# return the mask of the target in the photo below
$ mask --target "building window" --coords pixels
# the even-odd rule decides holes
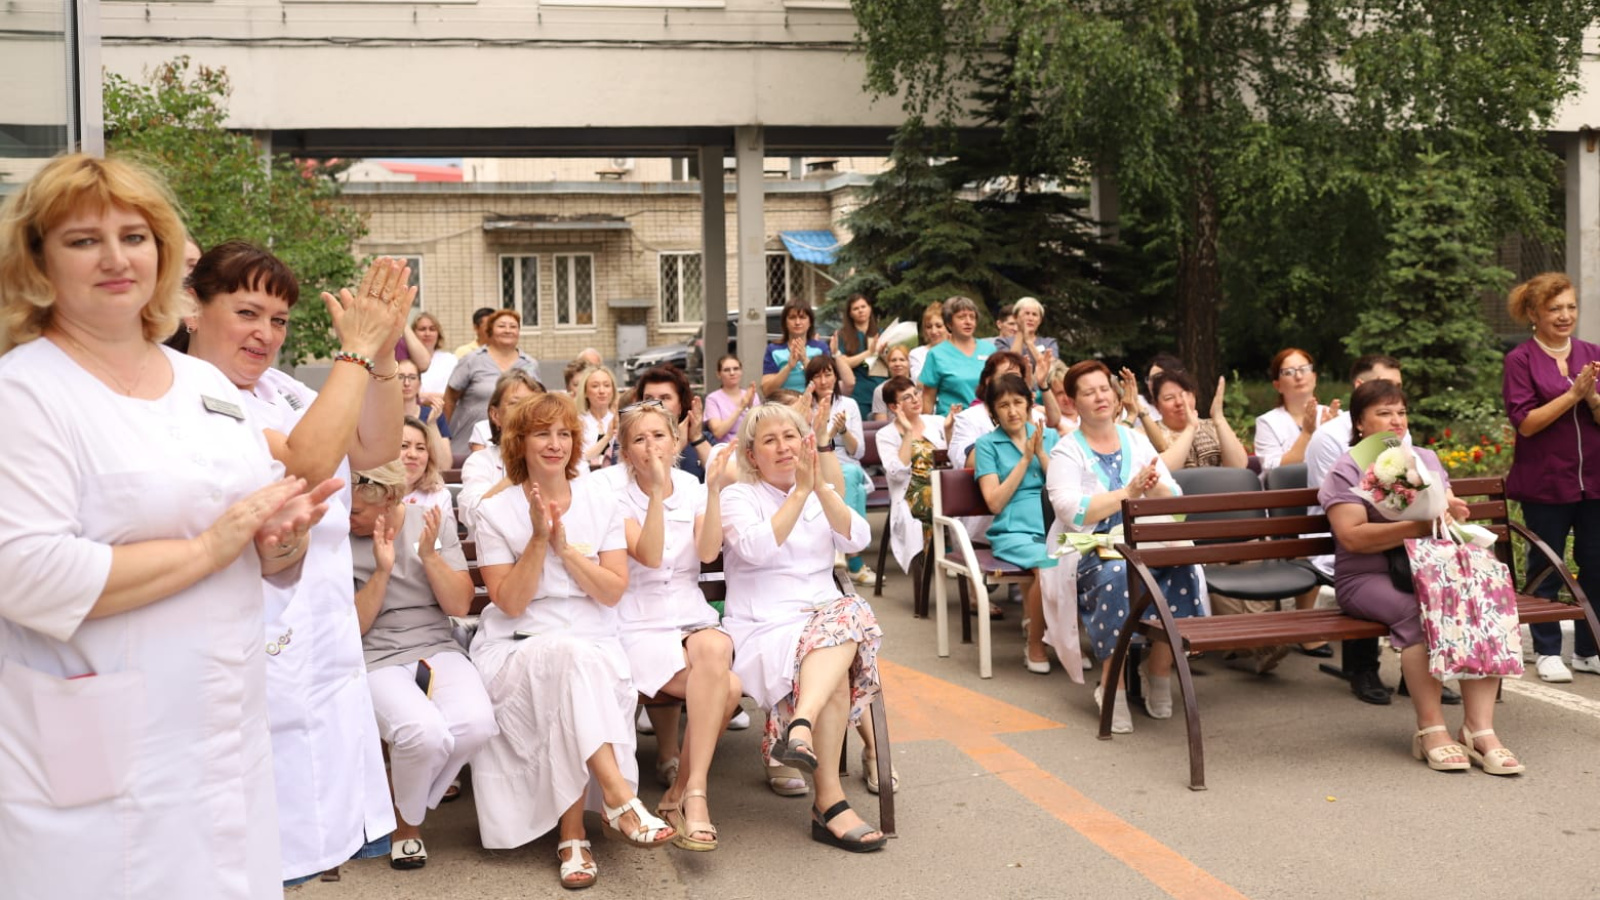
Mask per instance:
[[[593,266],[593,256],[588,254],[559,254],[553,256],[554,270],[554,298],[557,315],[557,324],[561,326],[591,327],[595,324],[594,317],[595,296]]]
[[[766,254],[767,276],[767,305],[772,306],[782,306],[792,301],[810,304],[811,300],[807,287],[807,275],[805,267],[794,260],[786,252],[770,252]]]
[[[400,255],[395,257],[411,269],[410,279],[408,285],[418,288],[411,309],[418,310],[425,309],[424,305],[423,276],[423,257],[419,255]]]
[[[538,279],[539,269],[537,256],[517,256],[501,255],[500,262],[501,308],[520,312],[523,328],[535,328],[539,326]]]
[[[702,255],[697,252],[669,253],[664,252],[659,255],[660,317],[661,324],[689,324],[703,321],[704,315]]]

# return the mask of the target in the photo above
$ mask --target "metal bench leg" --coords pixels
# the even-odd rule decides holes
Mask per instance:
[[[871,705],[870,712],[877,753],[878,781],[880,786],[879,801],[879,829],[888,837],[897,837],[895,821],[895,797],[892,760],[892,752],[886,718],[886,708],[880,685],[880,693]]]
[[[1172,650],[1185,712],[1189,749],[1191,776],[1190,789],[1197,791],[1206,790],[1204,770],[1203,740],[1196,696],[1187,654],[1177,645]]]

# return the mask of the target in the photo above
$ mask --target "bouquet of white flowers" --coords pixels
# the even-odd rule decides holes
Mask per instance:
[[[1429,521],[1437,518],[1445,512],[1447,504],[1444,488],[1436,475],[1418,461],[1411,447],[1404,444],[1391,432],[1381,432],[1365,439],[1351,449],[1351,455],[1365,470],[1359,488],[1382,516],[1392,521]]]

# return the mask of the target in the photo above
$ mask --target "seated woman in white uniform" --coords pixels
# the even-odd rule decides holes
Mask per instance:
[[[428,859],[420,828],[427,811],[438,806],[462,767],[497,730],[494,711],[479,676],[453,636],[449,616],[467,616],[475,593],[452,518],[435,508],[403,503],[406,471],[399,463],[357,473],[350,518],[357,614],[362,631],[369,688],[381,738],[388,746],[397,827],[392,836],[391,866],[397,869],[422,868]]]
[[[657,774],[667,787],[657,811],[677,830],[676,846],[697,852],[717,849],[717,831],[711,822],[706,794],[708,772],[722,729],[739,705],[743,687],[731,670],[733,641],[719,625],[718,611],[707,603],[697,581],[701,564],[715,561],[722,549],[720,492],[737,477],[730,446],[713,459],[705,485],[673,465],[678,447],[677,423],[658,402],[649,401],[628,407],[620,413],[620,456],[630,476],[621,498],[629,551],[629,585],[618,607],[622,639],[637,690],[644,696],[683,698],[687,703],[688,730],[678,748],[678,705],[668,706],[655,727],[658,747]]]
[[[489,430],[487,446],[475,451],[463,462],[461,474],[461,488],[456,498],[455,508],[460,522],[467,526],[469,539],[474,537],[474,511],[487,493],[505,477],[505,471],[499,445],[501,424],[510,408],[520,401],[546,392],[532,374],[522,369],[512,369],[500,377],[492,392],[486,420]]]
[[[7,425],[7,448],[0,483],[0,748],[0,895],[21,898],[264,900],[283,896],[261,642],[264,574],[291,579],[307,545],[307,530],[338,481],[305,495],[299,478],[278,478],[262,430],[250,421],[240,392],[215,368],[158,346],[182,314],[184,231],[160,178],[131,163],[79,154],[54,159],[9,198],[0,210],[0,417]]]
[[[647,811],[637,798],[636,738],[632,720],[637,697],[619,635],[616,607],[627,585],[626,534],[616,494],[574,479],[581,454],[579,419],[571,398],[548,393],[511,407],[499,437],[507,479],[476,510],[480,570],[493,605],[484,612],[470,652],[494,704],[501,730],[473,759],[473,781],[481,838],[487,849],[515,848],[558,826],[562,885],[569,888],[588,887],[598,875],[584,829],[583,810],[599,801],[611,829],[632,845],[653,848],[671,844],[676,831]]]
[[[406,504],[439,509],[451,522],[453,527],[455,518],[453,501],[434,458],[429,449],[430,437],[428,427],[412,416],[406,416],[403,421],[399,460],[404,469],[406,490],[403,500]]]
[[[763,741],[773,759],[814,775],[813,839],[859,853],[883,848],[887,837],[850,810],[837,772],[846,729],[860,718],[880,690],[876,659],[882,632],[869,605],[859,596],[841,594],[833,579],[834,554],[859,552],[871,540],[868,525],[822,477],[811,427],[796,411],[782,404],[766,403],[749,413],[739,433],[740,482],[722,492],[727,613],[724,622],[735,642],[735,671],[754,700],[771,712]]]

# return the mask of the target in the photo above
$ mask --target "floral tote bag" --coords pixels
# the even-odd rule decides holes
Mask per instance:
[[[1420,605],[1422,631],[1428,647],[1430,674],[1437,678],[1502,676],[1515,677],[1523,674],[1522,646],[1515,592],[1508,568],[1486,548],[1446,538],[1407,539],[1404,546],[1413,571],[1415,594]]]

